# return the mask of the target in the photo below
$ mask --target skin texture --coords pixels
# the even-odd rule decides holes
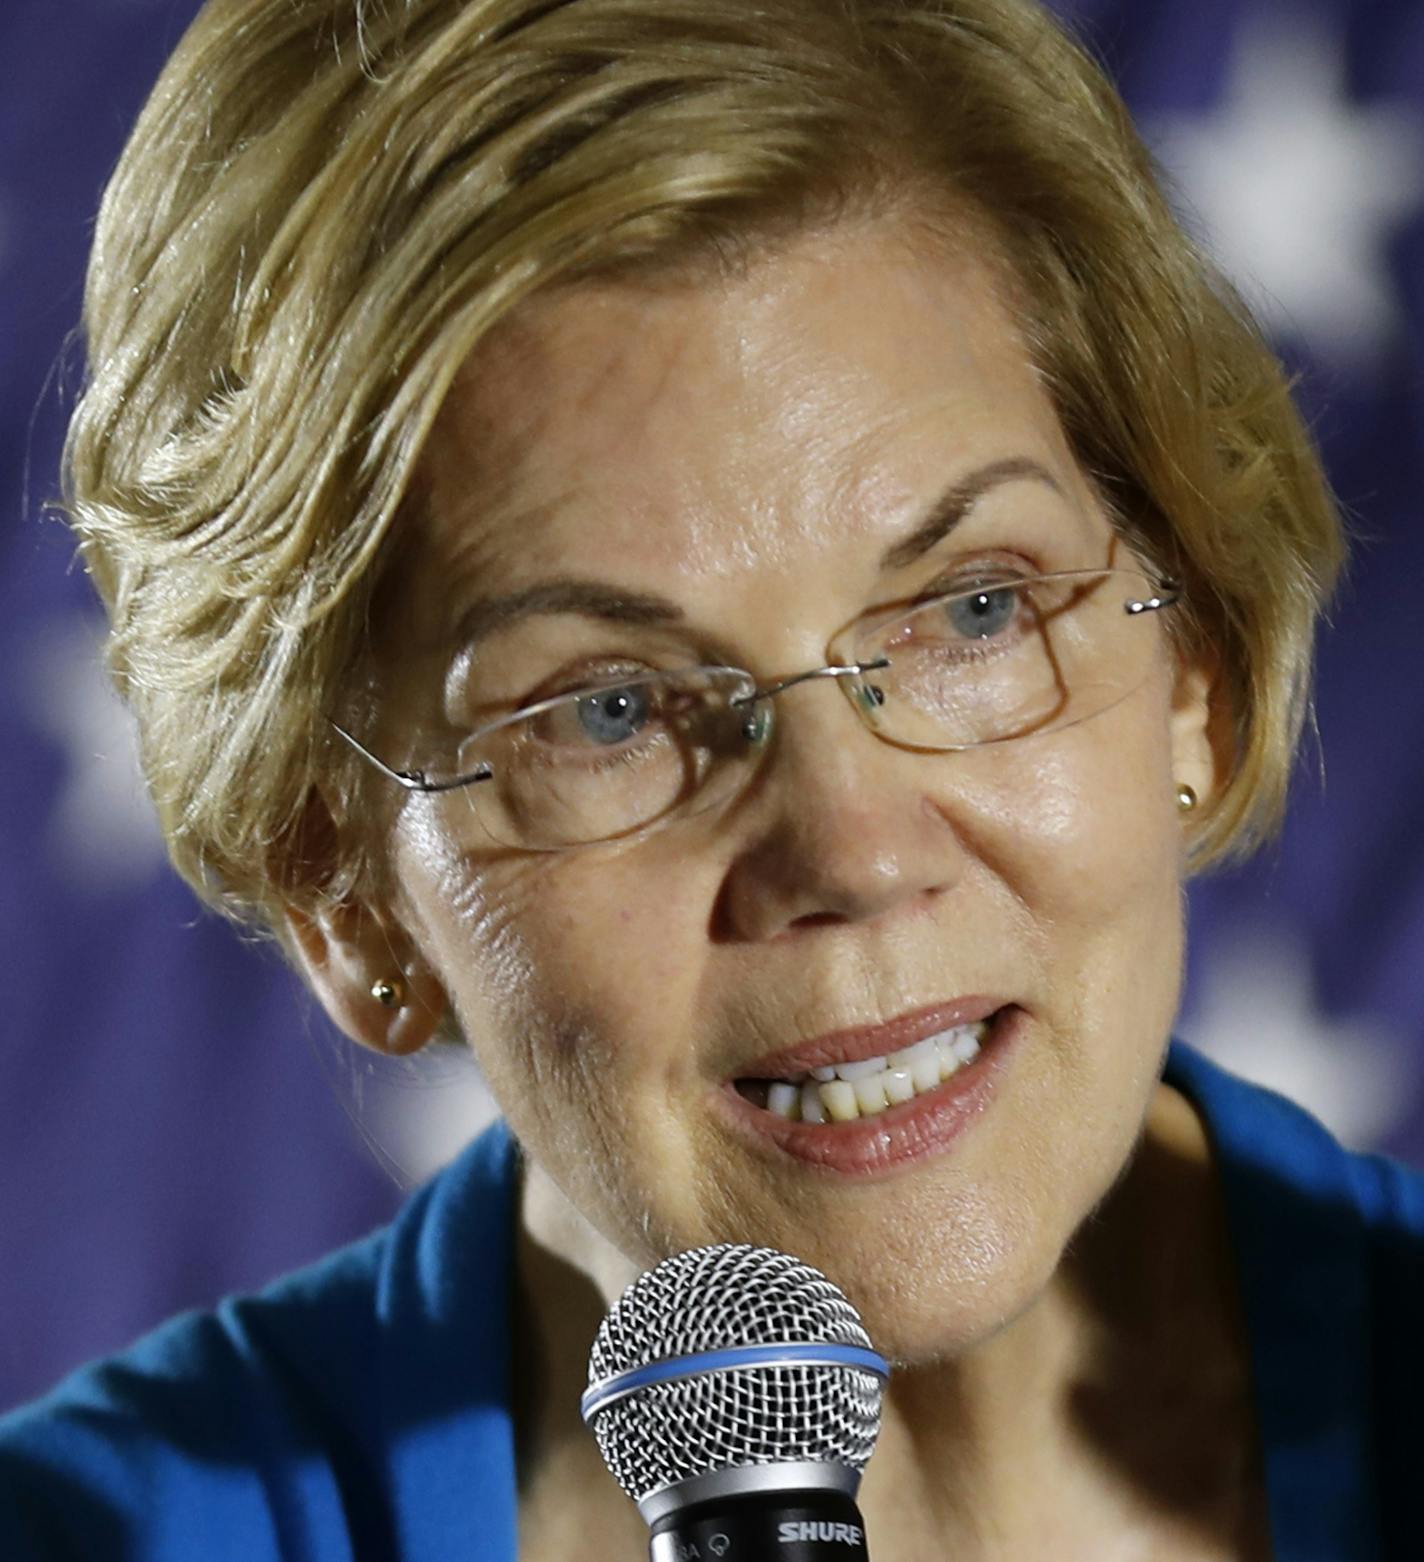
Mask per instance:
[[[828,1272],[856,1301],[879,1348],[901,1363],[863,1501],[880,1562],[954,1536],[966,1555],[1040,1555],[1046,1532],[1104,1555],[1249,1555],[1240,1509],[1252,1449],[1238,1323],[1207,1144],[1192,1110],[1157,1080],[1180,993],[1183,938],[1181,781],[1207,800],[1218,781],[1206,672],[1177,664],[1157,614],[1136,622],[1145,680],[1123,703],[1077,728],[961,754],[919,755],[875,740],[827,681],[779,697],[774,738],[752,785],[734,805],[633,841],[550,855],[495,850],[470,818],[479,791],[404,799],[389,834],[393,900],[292,921],[313,984],[350,1035],[388,1051],[417,1047],[451,1004],[533,1166],[524,1195],[526,1555],[557,1552],[559,1529],[587,1518],[573,1491],[641,1545],[641,1524],[607,1481],[569,1411],[601,1306],[640,1268],[683,1246],[742,1239],[790,1249]],[[539,299],[483,348],[456,383],[424,459],[428,512],[390,624],[388,753],[473,704],[537,696],[554,675],[602,658],[740,664],[764,683],[824,663],[831,635],[864,610],[916,594],[949,570],[990,562],[1030,571],[1131,565],[1071,452],[988,267],[970,255],[927,254],[893,227],[871,225],[808,236],[732,278],[681,285],[591,284]],[[1025,1010],[1028,1033],[989,1110],[942,1155],[855,1179],[814,1169],[735,1129],[723,1093],[750,1060],[802,1040],[965,994],[988,994]],[[561,613],[512,626],[468,656],[444,640],[472,598],[572,575],[674,600],[682,622],[631,627]],[[1054,483],[1018,478],[991,491],[927,559],[884,574],[879,556],[948,483],[992,460],[1037,460]],[[1202,1422],[1223,1458],[1184,1478],[1172,1452]],[[368,995],[397,959],[409,1001],[394,1017]],[[1176,1232],[1199,1264],[1166,1252],[1162,1231]]]

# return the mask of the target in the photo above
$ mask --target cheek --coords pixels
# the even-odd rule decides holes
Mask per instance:
[[[678,1103],[686,1097],[696,1061],[686,1043],[696,1015],[705,914],[699,912],[682,877],[633,870],[608,853],[592,852],[498,864],[453,863],[445,879],[445,911],[430,932],[448,992],[488,1083],[516,1136],[580,1212],[625,1253],[641,1255],[645,1263],[683,1244],[673,1233],[694,1228],[697,1183]],[[658,1179],[664,1183],[662,1200],[648,1192]]]
[[[532,1088],[552,1099],[615,1077],[661,1038],[677,1036],[700,973],[697,947],[706,923],[685,874],[632,872],[631,854],[602,851],[490,859],[457,852],[433,830],[408,831],[400,864],[409,904],[424,932],[427,953],[435,962],[467,1035],[503,1105]]]
[[[1053,1051],[1053,1068],[1041,1078],[1045,1110],[1071,1093],[1086,1121],[1098,1122],[1102,1144],[1118,1145],[1138,1115],[1180,1003],[1184,930],[1180,828],[1173,789],[1169,730],[1164,703],[1143,693],[1115,710],[1039,744],[1030,741],[981,752],[985,765],[959,816],[985,897],[998,893],[1017,946],[1029,954],[1026,978]]]
[[[1086,927],[1164,894],[1174,902],[1180,887],[1181,836],[1175,809],[1168,726],[1159,701],[1139,695],[1095,720],[1040,741],[1028,740],[965,756],[981,763],[971,807],[974,853],[1013,885],[1038,918],[1079,921]]]
[[[1080,728],[1064,731],[1034,754],[1030,744],[1012,745],[1002,756],[993,833],[1004,854],[999,872],[1016,894],[1040,963],[1045,1021],[1056,1043],[1055,1076],[1044,1084],[1050,1098],[1073,1094],[1083,1122],[1097,1124],[1099,1145],[1116,1146],[1140,1114],[1180,1000],[1184,935],[1181,831],[1173,789],[1170,736],[1165,704],[1149,690]]]
[[[519,940],[529,972],[538,972],[538,1001],[597,1016],[598,1027],[611,1037],[636,1036],[649,1029],[649,1015],[656,1009],[664,1012],[695,981],[707,912],[696,900],[690,873],[652,872],[629,854],[592,851],[541,861],[511,880],[490,878],[490,896],[503,905],[510,933]]]

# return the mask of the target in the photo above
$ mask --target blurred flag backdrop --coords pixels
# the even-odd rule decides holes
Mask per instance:
[[[351,1055],[276,961],[203,913],[167,868],[135,772],[130,729],[97,668],[97,613],[62,526],[42,513],[54,492],[64,410],[80,377],[78,354],[64,349],[78,318],[85,249],[100,191],[140,102],[196,6],[187,0],[7,0],[0,16],[0,612],[0,1242],[0,1409],[37,1392],[78,1361],[118,1347],[168,1314],[265,1281],[386,1219],[407,1186],[452,1153],[488,1110],[472,1070],[456,1061],[388,1068]],[[1242,1072],[1277,1084],[1322,1115],[1345,1140],[1424,1163],[1424,691],[1420,601],[1424,572],[1424,6],[1417,0],[1059,0],[1112,68],[1172,178],[1184,210],[1240,281],[1300,377],[1300,393],[1359,541],[1350,578],[1322,647],[1318,707],[1326,780],[1305,766],[1283,843],[1249,868],[1195,885],[1188,1001],[1180,1031]]]

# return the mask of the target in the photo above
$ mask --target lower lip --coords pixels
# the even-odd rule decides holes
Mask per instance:
[[[762,1145],[768,1142],[794,1159],[840,1174],[859,1177],[895,1170],[943,1153],[985,1113],[1026,1029],[1027,1015],[1015,1005],[998,1012],[976,1058],[933,1090],[870,1117],[843,1123],[810,1124],[788,1120],[751,1103],[729,1082],[720,1091],[738,1132],[751,1132]]]

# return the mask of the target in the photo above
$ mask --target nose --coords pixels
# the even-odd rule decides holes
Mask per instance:
[[[764,942],[792,931],[827,924],[867,922],[927,901],[959,881],[964,865],[964,849],[942,800],[952,755],[914,753],[878,741],[823,681],[781,695],[773,743],[753,792],[743,800],[742,817],[726,826],[743,843],[729,866],[720,899],[719,920],[727,937]]]

